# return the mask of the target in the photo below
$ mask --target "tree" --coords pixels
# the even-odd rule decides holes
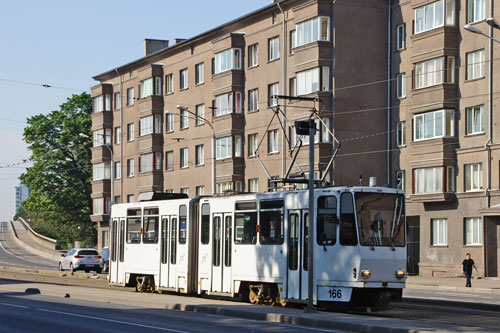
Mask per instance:
[[[76,240],[81,240],[86,244],[93,245],[96,241],[96,226],[90,221],[91,207],[91,179],[92,175],[90,141],[80,136],[80,132],[91,136],[91,123],[92,99],[88,93],[83,93],[71,97],[56,110],[51,112],[47,115],[39,114],[28,119],[28,125],[24,130],[24,139],[32,153],[31,160],[33,164],[20,178],[22,182],[31,189],[30,197],[22,204],[31,220],[32,226],[36,231],[58,240],[59,244],[64,247],[70,246]]]

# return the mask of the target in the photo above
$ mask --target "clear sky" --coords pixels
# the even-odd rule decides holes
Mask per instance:
[[[182,1],[166,0],[86,0],[82,1],[66,0],[0,0],[0,97],[3,101],[0,105],[0,220],[8,220],[15,212],[15,186],[19,184],[18,178],[30,164],[19,164],[31,156],[23,139],[23,130],[26,125],[26,119],[37,114],[45,114],[55,109],[74,93],[79,94],[97,83],[91,77],[144,56],[143,43],[144,38],[160,39],[189,38],[269,4],[271,0],[186,0]],[[43,88],[43,84],[50,84],[54,88]]]

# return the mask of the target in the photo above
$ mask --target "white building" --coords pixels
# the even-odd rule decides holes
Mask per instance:
[[[16,192],[15,211],[17,212],[20,207],[22,202],[24,201],[29,197],[30,191],[24,184],[20,184],[19,186],[15,186]]]

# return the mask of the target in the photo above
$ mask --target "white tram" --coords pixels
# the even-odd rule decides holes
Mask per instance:
[[[136,286],[138,290],[174,291],[178,293],[220,295],[245,298],[254,303],[305,302],[308,296],[308,227],[309,223],[308,190],[291,191],[149,201],[113,205],[111,217],[111,245],[109,283],[125,286]],[[405,283],[406,261],[404,193],[400,190],[377,187],[323,187],[314,189],[315,200],[314,269],[314,304],[327,305],[336,302],[348,302],[361,305],[384,305],[391,300],[400,300]]]

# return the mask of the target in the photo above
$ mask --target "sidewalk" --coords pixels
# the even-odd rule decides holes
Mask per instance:
[[[465,288],[465,277],[431,277],[409,276],[406,281],[406,288],[411,289],[437,289],[451,291],[464,292],[477,293],[500,294],[500,278],[472,278],[472,288]]]

